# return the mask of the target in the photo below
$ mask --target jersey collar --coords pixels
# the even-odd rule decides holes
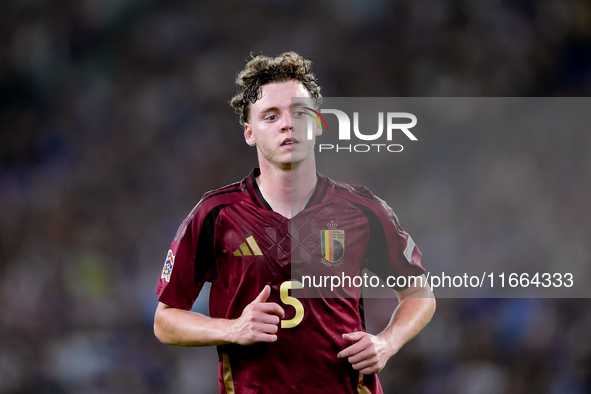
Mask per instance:
[[[259,188],[255,178],[260,175],[260,168],[255,167],[245,179],[246,187],[256,205],[261,208],[274,211],[264,198]],[[317,183],[314,191],[304,209],[309,208],[320,203],[327,191],[329,183],[327,178],[317,172]]]

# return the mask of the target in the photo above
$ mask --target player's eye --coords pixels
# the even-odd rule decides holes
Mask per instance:
[[[267,116],[266,115],[265,120],[272,121],[279,119],[277,118],[279,117],[275,114],[271,114]]]
[[[298,111],[294,112],[292,116],[297,118],[304,117],[302,116],[306,113],[303,111]]]

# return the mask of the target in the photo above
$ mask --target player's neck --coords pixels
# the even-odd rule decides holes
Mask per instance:
[[[317,182],[316,168],[315,163],[312,161],[303,165],[287,170],[279,169],[270,165],[261,163],[261,174],[257,179],[257,183],[262,194],[265,199],[273,209],[284,217],[291,218],[304,209],[314,190]]]

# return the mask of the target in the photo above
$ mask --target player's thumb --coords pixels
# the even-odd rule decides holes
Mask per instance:
[[[270,287],[269,285],[265,285],[265,286],[259,295],[253,300],[252,304],[258,303],[262,303],[266,302],[270,295],[271,291]]]
[[[347,333],[343,334],[342,336],[344,340],[352,342],[356,342],[358,341],[366,335],[366,333],[362,331],[357,331],[359,332]]]

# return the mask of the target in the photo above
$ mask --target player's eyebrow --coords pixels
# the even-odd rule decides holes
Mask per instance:
[[[291,108],[295,108],[304,107],[307,105],[309,105],[309,103],[296,101],[297,102],[292,102],[291,107]]]
[[[265,108],[260,111],[259,116],[263,116],[269,113],[276,112],[280,110],[277,106],[273,106],[271,107]],[[302,108],[310,104],[308,104],[304,102],[295,102],[290,105],[291,110],[292,109],[297,108]]]
[[[262,117],[267,114],[270,113],[279,111],[279,108],[275,106],[271,107],[270,107],[263,109],[259,112],[259,116]]]

